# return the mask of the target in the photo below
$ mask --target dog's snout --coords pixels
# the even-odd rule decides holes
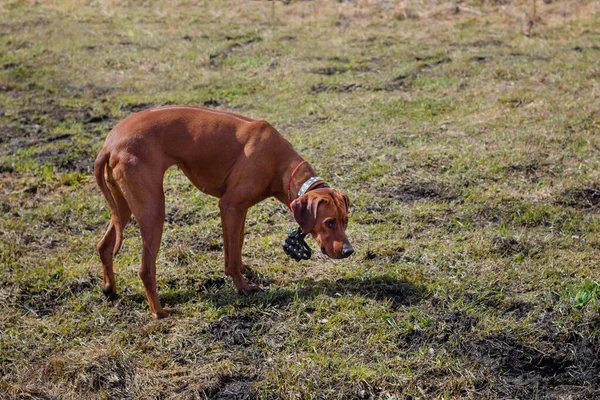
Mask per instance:
[[[342,255],[344,258],[348,257],[354,253],[354,250],[350,243],[345,243],[343,246],[342,251]]]

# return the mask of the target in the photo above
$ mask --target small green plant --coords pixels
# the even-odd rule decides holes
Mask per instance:
[[[598,282],[588,279],[587,278],[584,282],[582,287],[576,295],[575,297],[574,304],[575,307],[583,307],[591,301],[591,300],[600,296],[600,285]]]

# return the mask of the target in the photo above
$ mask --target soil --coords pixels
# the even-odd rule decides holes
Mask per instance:
[[[327,67],[317,68],[309,70],[310,73],[329,76],[334,75],[345,73],[347,70],[347,68],[339,66],[334,66],[336,67]]]
[[[414,184],[407,184],[399,186],[384,194],[386,197],[395,199],[405,203],[411,203],[423,200],[436,200],[440,201],[445,200],[455,200],[460,196],[451,190],[436,182],[424,182],[426,183]]]
[[[438,66],[448,63],[452,61],[449,57],[445,57],[438,59],[426,57],[416,57],[415,60],[419,63],[412,71],[399,75],[386,84],[380,87],[374,88],[377,91],[381,90],[386,91],[406,90],[412,87],[412,82],[428,70],[431,70]]]
[[[17,293],[15,303],[24,308],[32,312],[38,317],[43,317],[51,315],[56,312],[67,298],[77,296],[81,293],[90,290],[95,287],[100,287],[100,277],[89,275],[81,279],[70,282],[69,284],[58,287],[47,287],[42,290],[26,285],[20,286]]]
[[[480,372],[483,377],[474,381],[473,391],[484,392],[497,398],[557,399],[567,397],[573,399],[591,399],[600,397],[600,338],[594,336],[576,332],[558,333],[553,324],[555,315],[551,314],[539,324],[540,331],[532,337],[519,337],[516,333],[502,332],[494,332],[482,337],[477,337],[475,328],[480,322],[477,317],[467,312],[456,310],[444,313],[442,304],[432,300],[433,309],[439,312],[439,317],[434,319],[430,327],[413,329],[396,337],[398,345],[412,351],[416,351],[426,346],[433,352],[440,352],[453,355],[467,364],[472,364],[471,370]],[[533,303],[521,302],[514,302],[504,311],[524,315],[535,307]],[[431,376],[426,373],[419,378],[424,382],[436,380],[436,376]]]
[[[533,161],[528,163],[520,164],[516,164],[510,165],[504,168],[505,171],[520,176],[527,181],[531,183],[538,183],[542,175],[549,173],[547,165],[542,165],[537,161]]]
[[[600,344],[598,339],[585,337],[575,333],[543,335],[536,341],[523,341],[514,335],[506,333],[493,333],[483,338],[474,341],[464,347],[467,358],[498,375],[498,393],[501,397],[518,398],[559,398],[563,395],[569,395],[575,399],[597,398],[600,394]]]
[[[257,398],[257,394],[253,384],[256,380],[256,378],[244,375],[230,374],[225,375],[220,375],[215,382],[206,386],[203,390],[204,396],[211,400],[248,400]]]
[[[311,86],[311,92],[316,94],[317,93],[329,92],[340,93],[348,93],[353,92],[359,90],[364,87],[357,83],[343,84],[336,84],[330,85],[323,83],[319,83],[319,84]]]
[[[68,172],[75,171],[88,174],[92,174],[95,157],[91,154],[89,149],[85,149],[68,146],[70,147],[56,148],[45,150],[32,156],[33,159],[41,164],[54,166],[54,170]]]
[[[502,256],[510,256],[515,255],[520,253],[526,256],[530,254],[531,248],[528,244],[519,242],[515,238],[497,237],[492,238],[492,247],[494,252]]]
[[[212,323],[208,329],[215,339],[223,343],[224,347],[230,349],[237,346],[249,347],[254,344],[256,333],[256,329],[259,325],[252,315],[236,315],[234,316],[228,316]]]
[[[596,185],[580,188],[568,189],[562,193],[559,197],[558,203],[580,209],[588,210],[597,209],[600,202],[600,187]]]

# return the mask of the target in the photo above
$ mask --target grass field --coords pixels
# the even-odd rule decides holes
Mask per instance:
[[[505,0],[471,2],[366,0],[342,1],[66,1],[4,0],[0,8],[0,398],[37,399],[280,399],[418,399],[449,398],[600,399],[600,66],[600,4],[593,0],[568,1],[550,0],[524,2]],[[249,211],[244,257],[266,292],[252,297],[239,296],[224,273],[220,221],[216,199],[201,195],[176,168],[166,173],[167,216],[158,266],[159,294],[163,305],[177,308],[178,314],[165,320],[152,320],[137,271],[142,247],[134,220],[127,228],[123,249],[115,261],[119,301],[106,301],[101,291],[101,268],[95,247],[107,227],[110,212],[91,175],[93,162],[112,126],[133,112],[164,104],[194,104],[232,111],[271,122],[332,186],[345,190],[354,204],[347,233],[357,252],[350,259],[334,261],[320,255],[299,264],[286,257],[280,246],[295,224],[285,206],[269,199]]]

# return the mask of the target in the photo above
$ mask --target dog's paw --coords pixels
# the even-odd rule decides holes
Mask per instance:
[[[106,298],[111,301],[117,300],[118,298],[119,297],[113,287],[103,287],[102,290]]]
[[[238,290],[239,293],[245,295],[250,295],[256,293],[262,292],[263,290],[260,286],[253,284],[249,284],[244,287]]]
[[[157,312],[151,314],[154,319],[160,319],[168,317],[168,316],[176,313],[176,310],[173,308],[162,308],[161,310],[157,310]]]

